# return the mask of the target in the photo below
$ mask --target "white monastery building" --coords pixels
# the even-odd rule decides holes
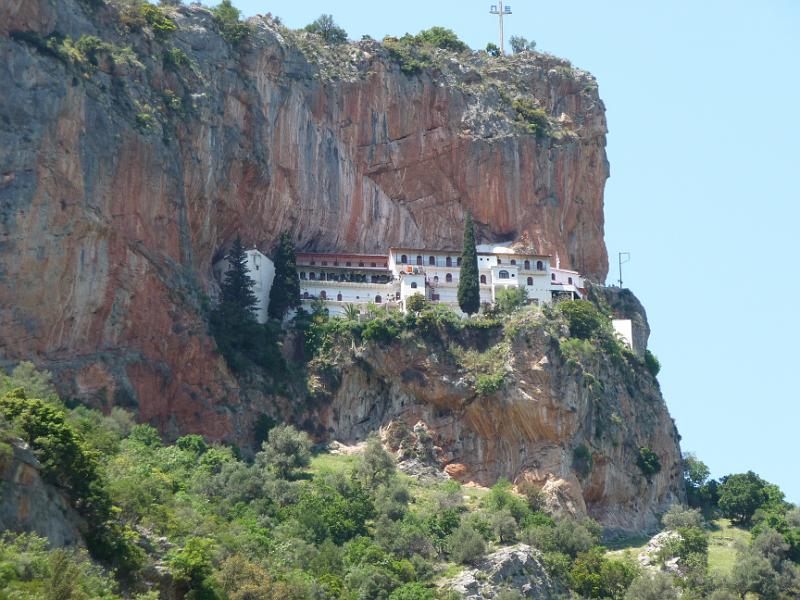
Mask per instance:
[[[323,300],[331,315],[342,314],[347,305],[365,306],[371,303],[393,310],[405,310],[405,300],[413,294],[423,294],[429,301],[444,304],[458,310],[457,293],[461,262],[460,252],[412,248],[390,248],[388,255],[297,253],[296,262],[303,304],[307,307],[315,300]],[[578,299],[585,296],[584,280],[579,273],[553,266],[551,257],[507,244],[484,244],[477,247],[481,303],[491,303],[495,301],[497,291],[503,288],[518,287],[525,290],[529,302],[541,305],[560,298]],[[255,248],[247,251],[248,268],[255,283],[254,291],[259,300],[258,322],[266,322],[269,293],[274,275],[274,265],[269,258]]]

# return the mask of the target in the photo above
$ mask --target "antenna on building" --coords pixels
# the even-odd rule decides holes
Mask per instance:
[[[619,268],[619,285],[621,289],[623,287],[622,270],[622,265],[630,262],[630,257],[631,257],[630,253],[626,252],[618,252]]]
[[[503,4],[503,0],[499,0],[499,5],[490,5],[490,14],[499,16],[499,46],[501,55],[505,54],[504,49],[504,21],[503,23],[504,16],[510,16],[512,13],[511,7]]]

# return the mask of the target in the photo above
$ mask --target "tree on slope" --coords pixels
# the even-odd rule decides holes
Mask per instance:
[[[258,302],[253,290],[254,283],[249,274],[246,255],[241,239],[237,235],[227,256],[228,266],[221,288],[219,305],[211,315],[212,330],[220,350],[232,368],[237,369],[242,366],[238,358],[240,352],[247,354],[247,350],[254,342],[254,330],[257,326],[255,311]]]
[[[457,296],[460,308],[464,313],[471,314],[478,312],[480,305],[480,294],[478,264],[472,215],[468,211],[465,223],[458,292]]]
[[[299,280],[296,268],[296,260],[294,246],[291,236],[288,231],[283,231],[274,252],[275,274],[269,297],[268,315],[273,319],[282,320],[290,308],[296,308],[300,306],[300,291]]]

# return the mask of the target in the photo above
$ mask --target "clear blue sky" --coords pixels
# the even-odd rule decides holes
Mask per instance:
[[[624,280],[645,304],[653,331],[650,346],[662,361],[661,383],[667,403],[683,437],[683,450],[696,452],[716,476],[751,469],[782,487],[791,501],[800,502],[800,466],[797,440],[800,435],[800,396],[796,377],[800,372],[797,246],[800,212],[800,114],[800,3],[796,0],[672,0],[663,2],[574,0],[569,4],[516,0],[505,31],[537,40],[538,48],[566,58],[596,75],[608,113],[608,150],[612,175],[606,190],[606,242],[614,265],[617,251],[630,251],[633,260],[624,267]],[[451,28],[474,49],[497,39],[496,20],[487,13],[491,0],[458,0],[386,2],[308,1],[283,4],[254,0],[233,0],[248,15],[273,11],[290,27],[302,27],[322,13],[331,13],[355,40],[366,34],[379,38],[441,25]],[[608,280],[617,279],[617,268],[613,266]]]

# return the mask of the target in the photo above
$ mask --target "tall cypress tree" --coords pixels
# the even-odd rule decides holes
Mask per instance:
[[[246,254],[240,236],[236,237],[227,256],[228,266],[224,280],[221,285],[220,308],[225,312],[244,321],[255,319],[255,312],[258,301],[253,291],[254,283],[249,274]]]
[[[227,256],[228,266],[222,283],[219,304],[211,315],[212,331],[221,352],[232,369],[239,370],[245,366],[244,357],[252,357],[258,344],[257,324],[255,310],[258,302],[253,290],[254,283],[248,272],[246,254],[240,238],[236,237]]]
[[[282,320],[290,308],[300,307],[300,288],[299,279],[296,268],[296,261],[294,245],[289,231],[283,231],[274,252],[275,275],[270,292],[268,311],[269,316],[274,319]]]
[[[465,222],[458,291],[458,302],[461,309],[464,313],[471,314],[478,312],[480,305],[480,290],[478,264],[472,215],[469,211],[466,216]]]

